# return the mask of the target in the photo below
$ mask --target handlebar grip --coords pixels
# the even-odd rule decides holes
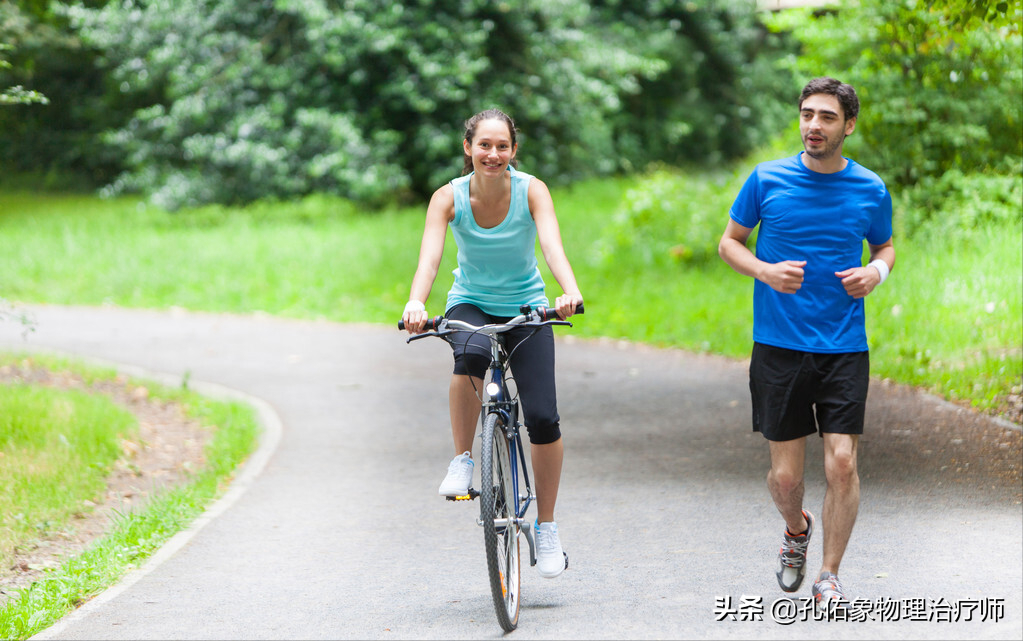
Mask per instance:
[[[535,310],[542,321],[553,320],[557,320],[559,317],[554,309],[542,307],[539,307]],[[580,304],[576,306],[575,314],[584,314],[584,304]]]
[[[436,330],[441,322],[445,318],[442,316],[436,316],[427,320],[424,329],[429,330]],[[403,320],[398,321],[398,330],[405,330],[405,324]]]

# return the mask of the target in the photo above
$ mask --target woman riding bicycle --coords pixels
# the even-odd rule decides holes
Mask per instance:
[[[424,308],[437,275],[449,225],[458,248],[454,283],[447,297],[445,316],[477,325],[504,322],[519,314],[521,304],[550,306],[534,252],[537,237],[547,265],[564,292],[553,305],[562,320],[574,314],[583,299],[564,251],[551,194],[542,180],[516,170],[516,128],[511,118],[495,108],[474,115],[465,123],[463,175],[436,190],[428,207],[418,264],[402,319],[410,334],[422,333],[429,316]],[[515,378],[529,440],[537,503],[537,568],[542,577],[554,578],[566,567],[554,515],[563,461],[563,449],[556,401],[553,330],[548,326],[527,340],[530,330],[508,332],[508,351],[514,350],[510,363]],[[454,368],[449,390],[449,403],[455,454],[438,492],[446,497],[466,495],[473,477],[472,444],[482,404],[476,390],[480,390],[490,361],[489,338],[475,335],[467,341],[453,340]]]

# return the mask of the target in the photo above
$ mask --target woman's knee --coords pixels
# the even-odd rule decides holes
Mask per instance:
[[[490,362],[490,357],[477,354],[472,351],[467,351],[456,357],[456,373],[466,374],[478,379],[485,379]]]
[[[561,437],[560,425],[558,421],[548,422],[544,423],[526,423],[526,429],[530,443],[536,445],[545,445],[558,441]]]

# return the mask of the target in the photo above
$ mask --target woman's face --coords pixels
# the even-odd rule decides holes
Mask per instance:
[[[500,176],[505,171],[510,161],[514,158],[517,146],[512,143],[511,134],[507,124],[501,120],[493,119],[479,121],[476,127],[475,135],[471,143],[463,141],[465,153],[471,157],[474,170],[478,175]]]

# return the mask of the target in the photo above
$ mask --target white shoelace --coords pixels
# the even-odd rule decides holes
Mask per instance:
[[[541,528],[536,527],[536,538],[538,550],[556,553],[559,546],[559,541],[558,534],[556,529]]]
[[[801,540],[791,537],[786,534],[784,540],[781,552],[781,557],[782,563],[788,567],[797,568],[801,567],[805,564],[807,546],[810,539],[804,535]]]

